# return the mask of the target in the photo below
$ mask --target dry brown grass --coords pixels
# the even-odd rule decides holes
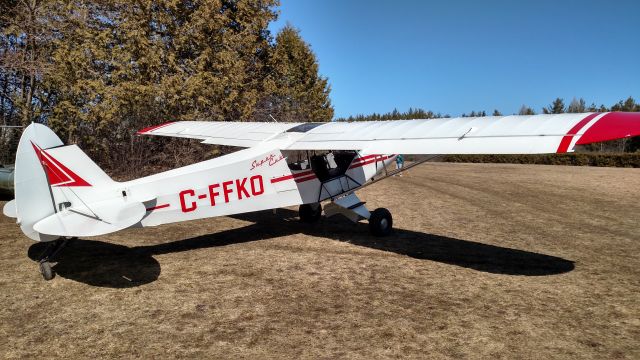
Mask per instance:
[[[213,219],[128,231],[71,244],[61,256],[55,280],[43,282],[32,259],[41,248],[27,240],[10,220],[0,216],[0,299],[0,357],[96,357],[331,358],[623,358],[640,359],[640,229],[640,170],[630,169],[440,163],[422,165],[402,177],[395,177],[362,190],[361,195],[371,208],[383,206],[392,210],[397,230],[389,239],[370,238],[366,224],[353,225],[343,220],[325,220],[311,227],[299,224],[292,210]]]

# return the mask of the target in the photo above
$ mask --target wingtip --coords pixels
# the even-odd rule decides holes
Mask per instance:
[[[153,131],[166,126],[173,124],[175,122],[168,122],[163,124],[147,127],[142,129],[137,132],[136,135],[142,135],[147,134]]]
[[[612,112],[605,115],[590,127],[581,137],[576,144],[581,145],[598,142],[608,141],[618,139],[629,137],[640,136],[640,113],[636,112]]]

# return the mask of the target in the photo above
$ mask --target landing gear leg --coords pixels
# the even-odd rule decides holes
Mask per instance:
[[[371,212],[365,208],[365,204],[353,193],[335,200],[325,206],[325,216],[329,217],[338,214],[342,214],[355,223],[362,219],[368,219],[370,232],[375,236],[382,237],[391,234],[393,226],[393,221],[390,211],[384,208],[379,208]]]
[[[55,277],[55,273],[52,268],[51,263],[59,253],[66,245],[70,239],[68,238],[62,238],[49,243],[47,247],[39,257],[39,269],[41,274],[46,281],[50,280]]]

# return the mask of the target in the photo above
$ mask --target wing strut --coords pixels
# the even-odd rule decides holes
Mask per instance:
[[[414,162],[408,165],[404,166],[400,169],[397,169],[392,171],[388,171],[387,172],[385,168],[385,173],[382,177],[375,178],[368,182],[364,184],[360,187],[344,194],[347,195],[353,192],[361,189],[375,183],[394,175],[398,174],[421,164],[444,157],[445,156],[440,154],[436,155],[429,156],[425,158]]]

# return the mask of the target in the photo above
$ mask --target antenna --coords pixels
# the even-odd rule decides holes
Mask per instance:
[[[274,122],[278,123],[278,122],[270,113],[269,116],[272,117],[270,118],[274,120]]]

